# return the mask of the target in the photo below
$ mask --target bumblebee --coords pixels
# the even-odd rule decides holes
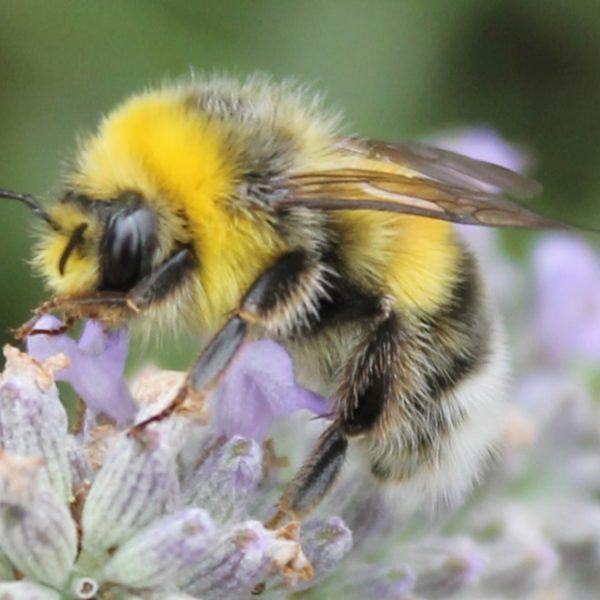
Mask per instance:
[[[173,84],[132,96],[102,120],[97,132],[83,141],[66,179],[63,195],[46,207],[29,195],[2,190],[0,196],[27,203],[45,223],[33,262],[55,296],[37,310],[34,319],[20,330],[20,336],[36,333],[33,323],[42,312],[62,311],[67,328],[76,318],[98,318],[109,326],[142,321],[146,327],[193,327],[210,337],[167,413],[178,409],[189,392],[204,394],[216,385],[244,342],[267,336],[288,347],[302,382],[335,399],[332,419],[305,463],[283,493],[277,518],[301,518],[320,502],[338,475],[350,441],[360,446],[376,479],[395,484],[414,500],[460,497],[479,475],[499,435],[506,378],[506,362],[494,314],[487,306],[475,259],[457,236],[453,223],[517,227],[543,227],[557,225],[509,201],[504,195],[529,196],[539,192],[538,184],[504,168],[415,143],[396,144],[340,135],[337,119],[323,111],[320,100],[294,85],[256,76],[244,82],[220,77]]]

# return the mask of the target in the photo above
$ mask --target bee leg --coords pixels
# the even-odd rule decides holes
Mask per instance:
[[[377,324],[357,345],[353,352],[353,357],[345,367],[344,376],[336,394],[340,426],[347,436],[356,436],[368,433],[378,422],[385,409],[387,403],[395,396],[398,383],[397,366],[400,362],[404,339],[403,330],[396,313],[390,311]]]
[[[77,318],[98,318],[103,317],[105,322],[116,324],[125,315],[140,311],[167,296],[180,284],[196,265],[196,261],[190,249],[184,248],[173,255],[147,277],[141,281],[128,293],[109,291],[101,291],[79,296],[60,296],[47,301],[36,309],[33,317],[15,332],[15,337],[20,340],[31,335],[58,335],[70,331]],[[67,315],[64,325],[53,330],[39,329],[35,326],[40,317],[56,310]]]
[[[322,500],[333,484],[342,466],[348,446],[348,441],[338,422],[333,422],[321,435],[317,444],[310,456],[293,479],[287,486],[285,491],[279,502],[278,510],[274,517],[265,525],[270,528],[279,527],[283,522],[291,518],[298,519],[311,511]]]
[[[278,512],[268,525],[279,526],[285,519],[302,517],[312,510],[324,497],[333,483],[342,465],[349,439],[367,432],[377,424],[387,402],[394,395],[394,363],[400,355],[402,340],[402,330],[388,298],[381,298],[375,320],[375,326],[363,336],[352,353],[352,358],[344,369],[344,377],[336,395],[336,416],[334,421],[322,435],[311,455],[294,478],[288,485],[279,503]]]
[[[85,317],[94,319],[104,317],[116,317],[125,314],[128,310],[125,294],[118,292],[96,292],[80,296],[58,296],[44,303],[35,310],[32,318],[16,330],[14,336],[18,341],[32,335],[59,335],[68,331],[72,328],[77,319]],[[62,313],[66,316],[63,326],[50,330],[36,328],[37,321],[44,315],[49,314],[56,311]]]
[[[190,248],[183,248],[170,257],[149,275],[138,283],[127,295],[127,302],[130,308],[136,312],[140,311],[168,296],[176,288],[181,284],[197,265],[197,261]]]
[[[284,254],[266,271],[256,280],[242,299],[239,307],[206,346],[189,372],[186,381],[171,404],[161,412],[136,426],[137,431],[151,422],[161,420],[169,415],[184,402],[190,391],[196,394],[203,394],[218,383],[247,337],[250,326],[256,325],[268,331],[286,333],[287,322],[297,320],[302,321],[325,293],[326,284],[323,280],[326,272],[320,262],[316,260],[303,250],[294,250]]]
[[[189,384],[195,392],[201,392],[217,382],[239,349],[248,332],[249,326],[255,325],[272,332],[276,331],[286,333],[286,324],[292,314],[302,321],[311,306],[316,305],[324,293],[322,277],[324,276],[322,266],[303,250],[294,250],[283,255],[255,281],[243,298],[238,309],[207,346],[191,369],[188,378]]]

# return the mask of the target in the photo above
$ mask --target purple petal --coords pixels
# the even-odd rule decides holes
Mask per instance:
[[[600,261],[592,248],[583,241],[573,236],[563,235],[548,235],[538,241],[533,250],[533,263],[536,286],[537,316],[537,333],[546,355],[553,360],[561,361],[569,357],[576,357],[596,360],[600,359]]]
[[[77,353],[77,345],[76,341],[66,335],[49,336],[47,335],[34,335],[28,337],[26,341],[27,353],[42,362],[59,353],[65,353],[71,360],[71,355]],[[62,326],[62,321],[51,315],[45,315],[40,318],[36,324],[36,328],[41,329],[57,329]],[[60,371],[60,375],[55,378],[64,381],[64,377],[71,370],[71,366]]]
[[[296,383],[291,360],[287,353],[281,346],[269,340],[261,340],[248,345],[242,349],[238,358],[232,366],[218,392],[215,404],[216,427],[217,433],[230,437],[237,435],[261,441],[265,438],[274,421],[285,417],[298,410],[307,409],[319,415],[326,415],[331,409],[328,401]]]
[[[78,343],[67,335],[50,336],[46,335],[35,335],[27,338],[27,352],[42,362],[57,353],[65,353],[70,361],[70,366],[56,373],[56,379],[70,383],[86,404],[96,414],[104,414],[113,419],[120,425],[132,420],[135,408],[124,377],[124,373],[128,342],[125,332],[121,330],[113,332],[105,333],[101,324],[88,320]],[[56,329],[62,324],[58,319],[50,315],[44,315],[35,326],[41,329]]]

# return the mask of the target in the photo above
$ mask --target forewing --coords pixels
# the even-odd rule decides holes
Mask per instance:
[[[292,191],[281,204],[291,206],[302,206],[328,210],[378,210],[417,215],[460,223],[504,227],[563,227],[560,223],[537,214],[505,198],[502,193],[524,196],[532,195],[540,190],[539,184],[507,169],[450,152],[416,144],[393,144],[370,140],[345,139],[340,142],[345,155],[358,154],[360,168],[342,168],[299,174],[291,179]],[[401,168],[395,170],[390,167],[390,163]]]
[[[392,163],[410,168],[424,176],[448,185],[488,190],[493,187],[515,197],[526,198],[538,195],[542,190],[542,186],[536,181],[502,166],[479,160],[447,150],[413,142],[395,144],[378,140],[362,140],[347,138],[340,143],[345,150],[379,161]]]

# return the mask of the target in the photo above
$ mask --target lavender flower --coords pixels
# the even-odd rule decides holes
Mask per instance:
[[[331,406],[325,399],[295,383],[291,359],[282,347],[269,340],[262,340],[246,346],[228,373],[226,378],[218,392],[215,404],[216,431],[230,437],[237,435],[248,437],[261,441],[265,438],[274,420],[284,418],[297,410],[306,409],[318,415],[324,415],[330,412]]]
[[[543,352],[554,361],[585,359],[596,362],[600,359],[600,260],[591,247],[582,240],[571,235],[548,235],[541,238],[536,244],[533,251],[533,265],[535,280],[535,294],[537,306],[537,332]]]
[[[122,424],[131,422],[135,409],[123,374],[127,353],[127,340],[124,331],[118,331],[105,335],[100,322],[88,321],[78,342],[65,335],[54,336],[44,335],[30,336],[27,340],[27,352],[42,362],[55,354],[63,353],[69,357],[69,365],[56,373],[56,380],[69,382],[84,400],[89,409],[96,414],[104,414]],[[62,324],[59,320],[49,314],[39,320],[35,327],[49,330],[58,329]]]
[[[461,127],[436,134],[427,140],[436,146],[483,161],[497,164],[518,172],[526,170],[531,162],[527,154],[520,148],[505,141],[494,128],[484,125],[479,126]]]
[[[186,448],[190,461],[188,440],[199,439],[194,434],[206,427],[178,414],[150,426],[135,435],[103,424],[75,437],[66,433],[66,420],[52,377],[52,369],[63,370],[66,362],[51,359],[43,366],[11,348],[6,350],[7,366],[0,383],[1,445],[10,449],[15,426],[24,438],[43,442],[19,447],[20,454],[5,451],[0,456],[0,546],[5,582],[0,582],[0,596],[11,593],[16,597],[105,597],[109,589],[113,597],[166,597],[170,593],[210,599],[246,597],[254,586],[276,576],[276,583],[297,584],[314,573],[297,539],[286,528],[271,532],[247,513],[264,473],[261,447],[252,440],[239,438],[217,443],[213,435],[203,436],[204,443],[191,444],[202,478],[187,476],[177,463]],[[90,480],[74,485],[83,462],[89,468]],[[27,578],[28,585],[13,583],[17,570]],[[41,409],[55,418],[37,418]],[[335,549],[338,559],[350,548]],[[159,385],[157,394],[174,393]],[[142,398],[160,404],[164,398]],[[20,419],[13,416],[18,406]],[[69,451],[75,443],[78,452]],[[138,381],[136,389],[145,389]],[[56,471],[61,477],[48,475]]]

